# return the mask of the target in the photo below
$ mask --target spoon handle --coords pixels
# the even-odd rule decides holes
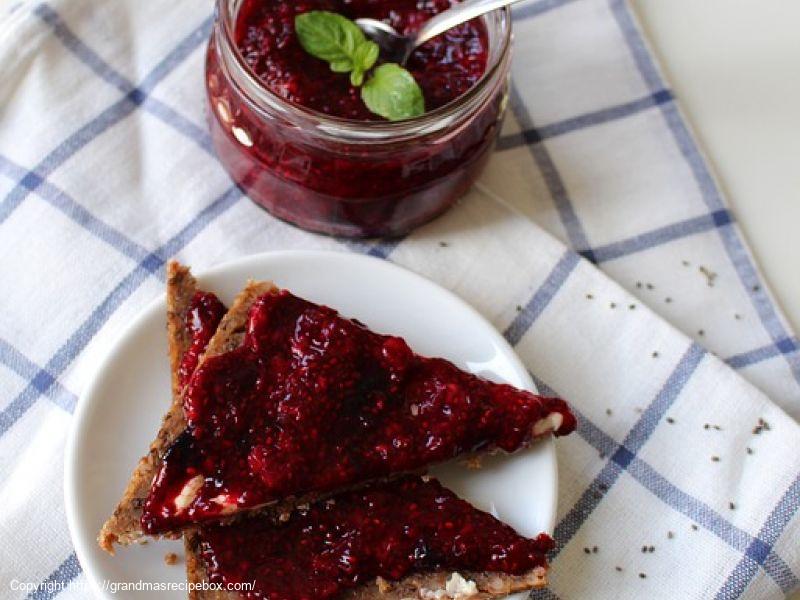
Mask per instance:
[[[428,20],[418,31],[415,36],[414,46],[420,45],[434,37],[460,24],[491,11],[513,4],[522,0],[466,0],[442,12]]]

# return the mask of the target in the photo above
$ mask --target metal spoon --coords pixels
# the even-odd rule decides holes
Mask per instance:
[[[402,36],[394,28],[379,20],[366,18],[356,19],[356,23],[370,39],[377,43],[384,58],[388,61],[403,64],[407,61],[414,49],[429,40],[460,24],[491,11],[510,5],[521,0],[466,0],[436,15],[423,24],[419,30],[408,36]]]

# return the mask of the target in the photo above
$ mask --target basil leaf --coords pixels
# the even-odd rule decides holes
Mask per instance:
[[[355,87],[359,87],[363,84],[364,78],[364,71],[357,69],[353,69],[350,74],[350,79],[351,85]]]
[[[348,73],[353,71],[353,64],[351,60],[347,59],[344,59],[336,61],[330,63],[330,67],[333,72],[340,73]]]
[[[379,57],[379,48],[376,43],[367,39],[359,27],[352,21],[338,14],[325,11],[313,11],[295,16],[295,29],[299,42],[306,52],[328,63],[332,71],[338,73],[350,73],[350,83],[356,87],[362,86],[361,95],[365,104],[370,111],[392,121],[407,119],[424,114],[424,100],[421,89],[409,72],[399,65],[392,63],[379,65],[365,84],[365,75],[376,63]]]
[[[379,47],[374,41],[365,41],[356,48],[353,58],[353,62],[356,67],[365,72],[373,66],[377,60],[379,55]]]
[[[370,111],[391,121],[403,120],[421,115],[425,112],[423,92],[409,71],[395,63],[386,63],[376,68],[372,76],[363,86],[361,92],[362,99]]]
[[[333,64],[337,66],[337,72],[344,67],[345,60],[349,62],[352,70],[356,50],[367,41],[361,29],[353,22],[338,14],[325,11],[313,11],[295,16],[295,30],[301,45],[309,54]]]
[[[353,86],[358,87],[362,85],[364,80],[364,74],[376,63],[379,53],[379,49],[376,43],[370,41],[366,41],[357,47],[353,57],[353,67],[350,79]]]

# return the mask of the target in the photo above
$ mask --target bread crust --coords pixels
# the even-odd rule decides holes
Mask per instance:
[[[426,600],[436,597],[436,591],[444,591],[450,571],[409,575],[397,582],[389,582],[379,577],[354,589],[348,590],[340,596],[340,600]],[[466,579],[474,581],[478,590],[477,594],[459,596],[457,600],[484,600],[505,596],[512,593],[544,587],[547,583],[545,567],[538,567],[523,575],[510,575],[502,573],[464,571],[460,574]],[[184,532],[184,545],[186,557],[186,566],[190,600],[240,600],[241,596],[234,591],[200,589],[209,581],[203,560],[200,554],[200,536],[197,529]],[[441,600],[451,600],[452,596],[445,595]]]
[[[184,355],[191,345],[191,337],[186,327],[186,317],[194,295],[198,291],[196,281],[189,268],[171,259],[166,266],[168,351],[169,355],[173,403],[180,401],[181,396],[180,373],[180,366]]]
[[[98,537],[99,546],[113,555],[115,544],[126,545],[140,541],[144,536],[140,522],[143,506],[155,476],[160,468],[162,454],[187,427],[182,406],[182,391],[178,382],[178,368],[181,359],[190,342],[184,326],[184,317],[192,297],[196,291],[196,282],[187,268],[171,260],[167,267],[167,321],[169,340],[169,351],[172,379],[173,401],[162,421],[162,425],[147,454],[140,459],[118,504],[112,515],[103,526]],[[257,297],[275,290],[275,286],[270,282],[249,281],[221,322],[201,359],[201,363],[208,358],[225,352],[242,344],[249,308]],[[180,538],[181,532],[170,532],[161,537]]]

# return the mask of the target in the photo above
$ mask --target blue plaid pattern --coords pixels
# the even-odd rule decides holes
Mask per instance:
[[[29,13],[24,25],[43,41],[55,38],[66,53],[61,69],[78,63],[92,75],[79,81],[83,86],[108,86],[118,98],[74,130],[55,132],[52,149],[29,166],[18,157],[13,140],[0,135],[0,175],[12,184],[0,204],[0,230],[18,228],[22,213],[36,198],[131,266],[99,294],[92,309],[50,355],[41,360],[34,358],[34,344],[3,337],[9,325],[0,321],[0,362],[25,383],[0,408],[0,438],[10,435],[41,398],[69,413],[74,409],[82,381],[73,374],[90,346],[119,313],[142,305],[138,294],[147,286],[161,287],[165,261],[176,255],[203,260],[202,243],[232,234],[226,220],[241,212],[256,221],[284,246],[331,247],[389,259],[436,277],[445,275],[431,266],[430,236],[453,236],[454,247],[471,242],[479,259],[486,243],[458,237],[457,223],[481,200],[497,197],[515,213],[529,214],[529,199],[500,188],[490,175],[505,168],[534,169],[541,177],[554,217],[543,211],[538,217],[539,224],[571,247],[565,250],[530,223],[525,231],[551,250],[545,257],[517,257],[532,279],[520,289],[483,306],[477,294],[473,302],[493,319],[526,361],[548,380],[551,373],[539,370],[531,344],[533,331],[554,320],[555,304],[566,303],[567,288],[577,282],[611,286],[589,263],[599,267],[656,311],[660,310],[634,283],[645,259],[656,253],[674,258],[677,243],[701,244],[705,258],[725,262],[754,314],[746,338],[759,341],[742,349],[726,340],[690,342],[671,329],[674,346],[684,348],[650,401],[626,431],[608,432],[595,413],[581,409],[579,439],[563,446],[573,451],[578,443],[602,456],[594,476],[584,481],[575,497],[562,497],[554,573],[569,571],[576,539],[591,528],[593,516],[620,493],[615,490],[631,479],[659,506],[691,520],[739,557],[716,590],[703,590],[702,597],[740,598],[759,585],[784,594],[798,586],[798,558],[781,550],[785,532],[794,524],[800,497],[800,479],[796,469],[766,515],[759,515],[757,532],[723,514],[719,507],[685,490],[643,454],[671,409],[686,400],[687,390],[705,369],[725,369],[708,352],[717,353],[796,417],[800,412],[800,356],[797,339],[775,307],[712,176],[680,114],[673,94],[660,74],[626,4],[620,0],[538,0],[515,9],[518,53],[511,95],[511,115],[499,142],[495,160],[474,197],[434,224],[401,240],[360,242],[334,241],[294,230],[241,201],[243,194],[216,165],[209,135],[202,124],[200,79],[187,84],[185,64],[201,69],[203,48],[212,24],[205,4],[200,11],[184,10],[184,23],[192,23],[141,76],[124,73],[103,56],[102,41],[85,33],[68,4],[44,3],[18,9]],[[81,168],[82,156],[125,123],[153,119],[179,143],[208,156],[210,188],[219,192],[193,201],[179,227],[166,236],[152,235],[146,242],[115,222],[107,206],[96,207],[65,174]],[[564,167],[560,144],[577,136],[597,136],[602,129],[626,126],[657,113],[662,120],[666,139],[671,139],[703,205],[685,208],[676,220],[617,235],[576,189],[573,170]],[[565,27],[585,10],[608,36],[618,35],[633,68],[625,75],[642,88],[631,97],[556,119],[541,119],[548,114],[526,63],[519,58],[530,38]],[[82,575],[73,552],[42,581],[69,581]],[[177,95],[159,91],[174,77],[179,90],[190,88],[197,105],[181,105]],[[252,237],[239,241],[246,250],[270,249],[270,243]],[[557,577],[551,590],[534,593],[534,597],[557,598],[564,585]],[[569,397],[569,381],[556,370],[554,385]],[[58,236],[58,229],[42,225],[39,234]],[[691,335],[690,325],[679,318],[672,322]],[[615,589],[615,595],[636,594],[636,589]],[[48,265],[29,265],[46,274]],[[31,597],[52,597],[41,590]],[[722,308],[718,297],[708,305]],[[122,50],[113,46],[110,57]]]

